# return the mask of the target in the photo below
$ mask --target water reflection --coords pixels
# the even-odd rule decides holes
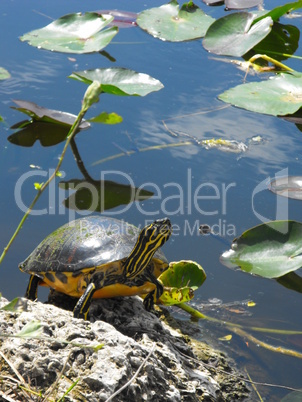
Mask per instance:
[[[0,88],[0,93],[7,95],[15,95],[23,91],[24,91],[24,87],[29,87],[34,90],[37,90],[41,89],[41,85],[49,84],[52,81],[51,78],[58,76],[62,67],[58,59],[56,62],[56,57],[43,56],[45,57],[41,60],[42,59],[33,59],[25,60],[23,65],[16,68],[15,66],[8,67],[11,75],[11,78],[2,82]]]

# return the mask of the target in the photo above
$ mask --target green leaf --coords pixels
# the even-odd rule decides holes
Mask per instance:
[[[41,335],[42,330],[42,326],[40,322],[38,321],[31,321],[24,326],[21,331],[16,334],[15,336],[22,338],[28,338],[37,337]]]
[[[140,13],[137,19],[137,23],[140,27],[151,35],[162,40],[167,41],[177,42],[196,39],[204,36],[209,26],[213,23],[214,19],[206,14],[199,8],[191,2],[187,3],[184,3],[180,10],[177,1],[173,0],[169,3],[159,7],[146,10]]]
[[[266,81],[248,83],[237,86],[226,91],[218,96],[219,99],[225,102],[244,109],[252,111],[276,116],[283,115],[292,114],[302,107],[302,73],[293,72],[291,73],[282,73],[277,75]]]
[[[40,183],[36,182],[34,184],[35,189],[38,191],[40,191],[44,183]]]
[[[261,11],[261,16],[256,18],[254,22],[256,23],[261,19],[268,17],[271,17],[273,21],[278,21],[280,17],[290,12],[299,8],[302,8],[302,0],[300,0],[295,2],[284,4],[286,5],[279,6],[270,11],[266,12],[268,13],[263,13],[263,11]]]
[[[170,305],[183,303],[191,300],[194,296],[194,290],[198,289],[202,285],[206,278],[206,275],[202,267],[194,261],[186,260],[175,262],[171,262],[168,269],[161,274],[158,278],[164,286],[164,291],[162,296],[160,297],[159,302],[165,305]]]
[[[13,312],[17,311],[20,308],[19,303],[19,298],[17,297],[7,304],[0,308],[0,310],[8,311]],[[1,298],[1,293],[0,296]]]
[[[10,74],[5,68],[1,67],[0,68],[0,80],[4,80],[10,78],[11,76]]]
[[[159,81],[146,74],[137,72],[124,68],[105,68],[101,69],[87,70],[72,73],[68,78],[76,79],[89,85],[95,80],[101,83],[103,92],[116,95],[129,95],[144,96],[152,92],[157,91],[163,88],[163,84]]]
[[[258,44],[248,53],[244,57],[246,61],[255,54],[264,54],[273,58],[280,61],[287,59],[291,55],[293,55],[298,48],[299,42],[300,32],[298,28],[292,25],[285,25],[275,22],[270,33]]]
[[[123,120],[123,118],[119,115],[113,112],[113,113],[102,112],[101,114],[95,117],[88,120],[90,122],[108,124],[112,124],[110,125],[121,123]]]
[[[206,279],[206,275],[201,265],[193,261],[189,260],[182,260],[175,262],[170,262],[168,269],[161,274],[159,278],[163,284],[163,285],[168,287],[171,286],[179,288],[186,287],[190,286],[196,288],[200,287]]]
[[[13,102],[19,107],[11,107],[12,109],[17,110],[31,117],[33,121],[42,122],[52,123],[64,126],[70,128],[76,120],[77,116],[73,114],[66,112],[46,108],[39,105],[31,101],[19,100],[14,99]],[[86,129],[90,127],[90,124],[83,120],[80,126],[81,129]],[[10,128],[22,128],[26,126],[25,122],[22,120],[21,126],[19,122]],[[32,122],[27,122],[29,125]]]
[[[255,24],[252,23],[255,17],[252,13],[244,12],[238,12],[227,15],[215,21],[209,28],[203,41],[204,48],[210,52],[222,55],[226,55],[239,57],[245,54],[267,36],[271,30],[273,22],[271,18],[269,17],[262,19]]]
[[[302,223],[294,221],[272,221],[257,226],[246,231],[239,237],[233,241],[231,249],[222,254],[220,261],[229,268],[234,268],[238,266],[244,271],[253,274],[268,278],[278,278],[292,271],[299,269],[302,265]]]
[[[106,47],[118,32],[118,28],[114,27],[101,31],[105,27],[115,18],[109,15],[99,15],[98,13],[86,12],[85,14],[77,13],[66,15],[54,21],[50,24],[42,28],[27,33],[20,38],[21,41],[26,41],[31,45],[36,47],[59,52],[80,54],[85,53],[97,52]]]

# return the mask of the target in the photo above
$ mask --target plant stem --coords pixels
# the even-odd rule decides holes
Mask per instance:
[[[25,221],[33,209],[36,203],[45,189],[46,189],[49,184],[56,176],[61,166],[68,147],[71,141],[74,137],[85,114],[88,109],[82,106],[82,108],[75,121],[70,129],[61,155],[58,163],[53,173],[45,183],[44,182],[30,205],[25,213],[13,235],[4,249],[1,255],[0,260],[0,264],[1,264],[5,256],[11,245],[15,239],[23,225]]]
[[[270,62],[281,69],[286,71],[293,72],[294,70],[282,63],[264,54],[256,54],[247,61],[252,64],[253,64],[254,61],[260,58],[261,58],[269,62]]]
[[[301,335],[302,331],[284,330],[274,329],[270,328],[254,327],[255,326],[248,327],[223,320],[221,320],[211,317],[207,316],[185,303],[181,303],[181,304],[176,305],[193,316],[194,318],[203,319],[220,324],[230,328],[235,328],[242,329],[246,328],[253,331],[260,332],[280,334],[287,335]]]

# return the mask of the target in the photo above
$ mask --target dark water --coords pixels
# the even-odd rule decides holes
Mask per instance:
[[[0,114],[7,124],[1,124],[0,148],[1,220],[0,245],[4,248],[22,217],[22,209],[30,203],[35,194],[33,183],[45,181],[46,172],[55,167],[62,149],[62,144],[46,148],[37,143],[28,149],[8,143],[7,138],[13,131],[7,128],[26,117],[11,108],[13,99],[31,100],[42,106],[78,114],[86,85],[66,78],[73,71],[101,67],[124,67],[149,74],[162,82],[166,88],[143,98],[103,95],[100,102],[89,111],[88,118],[103,111],[120,113],[124,119],[122,124],[113,126],[95,125],[77,136],[76,142],[86,168],[94,179],[106,179],[142,187],[154,192],[155,196],[146,201],[109,210],[105,214],[139,225],[158,217],[169,216],[174,226],[174,234],[163,250],[169,260],[191,259],[201,263],[207,274],[207,280],[194,298],[194,305],[206,313],[226,320],[253,326],[301,330],[301,294],[282,287],[276,281],[253,277],[238,271],[232,271],[220,264],[219,255],[229,247],[212,238],[199,236],[197,228],[202,223],[214,225],[228,243],[247,229],[262,222],[260,215],[267,219],[276,219],[277,206],[283,205],[289,219],[302,220],[301,204],[294,200],[284,201],[259,184],[283,170],[291,175],[301,175],[301,133],[294,124],[275,118],[226,106],[216,98],[223,91],[242,82],[244,73],[231,64],[217,61],[203,49],[200,41],[174,44],[154,39],[138,28],[122,29],[105,50],[116,59],[115,64],[99,54],[85,55],[68,55],[39,50],[19,41],[18,37],[29,31],[48,24],[51,20],[71,12],[96,10],[96,2],[65,1],[39,2],[41,1],[2,0],[0,17],[2,58],[0,65],[10,71],[12,78],[0,83]],[[0,271],[2,295],[10,299],[24,294],[28,277],[19,271],[18,265],[46,235],[69,220],[82,216],[62,206],[62,200],[68,196],[68,190],[60,190],[55,185],[43,195],[36,206],[37,214],[28,219],[6,257]],[[200,322],[205,339],[229,353],[243,370],[245,366],[254,381],[267,382],[297,388],[301,387],[301,360],[265,350],[235,335],[229,345],[218,340],[230,332],[224,327],[215,327],[206,322]],[[137,150],[158,145],[177,144],[189,137],[173,137],[163,124],[163,119],[169,130],[185,133],[196,139],[223,138],[246,142],[252,137],[261,135],[265,143],[253,146],[244,154],[225,153],[218,150],[207,150],[196,144],[143,151]],[[252,333],[262,341],[301,351],[302,338],[270,334]],[[120,9],[137,12],[163,3],[159,1],[136,2],[104,1],[99,6],[103,9]],[[82,177],[72,154],[69,150],[61,169],[65,180]],[[290,391],[257,386],[263,399],[278,401]],[[202,9],[215,18],[225,13],[221,7],[209,8],[202,4]],[[224,307],[203,307],[212,299],[220,299]],[[300,61],[288,60],[286,64],[299,71]],[[252,299],[257,305],[249,309],[241,302]],[[270,8],[282,2],[266,1],[266,7]],[[174,309],[176,315],[186,321],[190,318]],[[301,19],[284,21],[299,26]],[[101,160],[117,154],[123,154],[111,160]],[[42,300],[48,293],[44,290],[39,292]],[[123,150],[135,152],[129,157]],[[246,314],[237,314],[241,308]],[[295,53],[301,56],[301,48]],[[249,75],[248,81],[256,79]],[[235,311],[230,311],[230,303]]]

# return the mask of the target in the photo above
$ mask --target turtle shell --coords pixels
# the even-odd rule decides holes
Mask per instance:
[[[39,276],[50,272],[60,273],[67,272],[76,273],[89,268],[100,267],[114,261],[119,261],[129,256],[136,242],[140,229],[126,222],[112,218],[96,216],[89,216],[69,222],[56,230],[43,240],[29,256],[26,260],[19,265],[20,270],[24,272]],[[168,265],[168,261],[161,250],[157,250],[153,258]]]

